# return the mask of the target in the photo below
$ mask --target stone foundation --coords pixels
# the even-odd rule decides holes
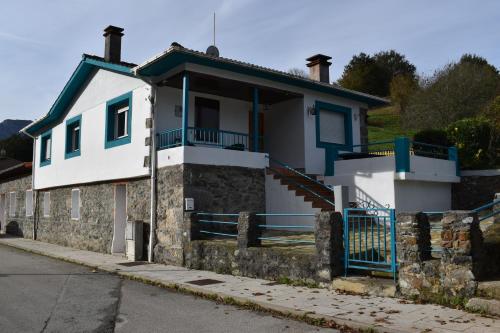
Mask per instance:
[[[29,217],[26,216],[26,191],[31,189],[32,181],[31,175],[25,176],[16,178],[0,183],[0,194],[5,194],[5,198],[4,211],[0,219],[1,226],[0,233],[8,233],[12,235],[20,236],[26,238],[33,238],[33,216]],[[9,212],[10,202],[9,192],[16,192],[16,211],[14,216],[10,216]]]
[[[452,209],[458,210],[469,209],[474,209],[492,201],[495,195],[500,189],[500,174],[496,175],[484,176],[462,176],[460,183],[456,183],[452,184]]]
[[[244,211],[250,211],[265,212],[265,178],[263,169],[254,169],[239,167],[186,164],[162,168],[158,170],[157,179],[157,228],[156,232],[157,240],[154,251],[155,262],[179,265],[184,263],[183,242],[184,198],[194,198],[195,210],[208,212],[229,213]]]

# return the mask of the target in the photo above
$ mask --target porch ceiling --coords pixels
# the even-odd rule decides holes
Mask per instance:
[[[189,90],[196,92],[209,94],[253,102],[253,90],[256,86],[245,82],[227,79],[200,73],[190,72],[190,81]],[[296,98],[304,97],[300,94],[273,88],[257,86],[259,93],[259,102],[262,104],[272,104]],[[182,77],[183,73],[179,73],[171,77],[160,82],[158,86],[167,86],[182,89]]]

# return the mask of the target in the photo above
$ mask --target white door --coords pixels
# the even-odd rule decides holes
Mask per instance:
[[[0,194],[0,233],[5,233],[6,229],[5,220],[5,194]]]
[[[112,253],[121,253],[125,254],[126,246],[125,238],[126,220],[126,185],[115,185],[115,194],[114,217],[114,228],[112,246]]]

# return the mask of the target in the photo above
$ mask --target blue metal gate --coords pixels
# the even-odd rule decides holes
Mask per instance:
[[[346,275],[350,269],[359,269],[363,270],[387,272],[392,273],[394,278],[396,277],[397,268],[396,259],[395,213],[394,209],[376,208],[349,208],[344,210],[344,243],[345,251],[344,262]]]

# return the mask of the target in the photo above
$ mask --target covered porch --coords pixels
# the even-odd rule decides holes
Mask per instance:
[[[223,149],[227,150],[278,154],[287,148],[287,134],[283,135],[283,126],[287,126],[287,132],[292,133],[303,143],[303,95],[292,92],[200,72],[185,70],[162,79],[157,82],[156,125],[156,146],[159,151],[184,146]],[[294,119],[293,122],[282,120],[283,118]]]

